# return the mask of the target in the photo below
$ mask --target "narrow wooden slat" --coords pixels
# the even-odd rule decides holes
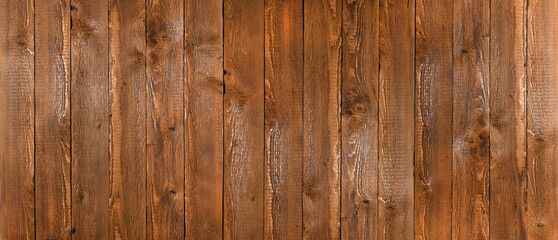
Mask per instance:
[[[452,175],[452,117],[452,86],[452,8],[453,4],[452,0],[435,1],[423,0],[417,0],[416,4],[415,57],[415,127],[415,196],[414,207],[415,239],[451,239]]]
[[[453,89],[453,192],[452,239],[487,239],[489,234],[489,121],[489,38],[490,30],[489,19],[490,11],[489,0],[454,0],[453,31],[453,74],[454,78]]]
[[[378,108],[379,48],[379,0],[358,0],[356,1],[343,1],[342,74],[341,112],[342,116],[341,170],[341,239],[375,239],[378,230]]]
[[[110,163],[111,169],[110,180],[110,239],[146,239],[146,100],[146,82],[145,59],[146,40],[145,35],[145,2],[134,0],[109,0],[109,37],[110,51],[109,55],[110,79],[110,109],[111,113],[110,128]]]
[[[490,23],[491,27],[490,44],[490,196],[490,239],[526,239],[526,152],[526,139],[525,98],[526,84],[525,80],[526,72],[526,0],[492,0],[491,5]]]
[[[341,50],[342,0],[306,0],[304,4],[304,116],[303,179],[303,239],[340,239],[340,234],[340,114]]]
[[[413,189],[414,107],[414,68],[415,4],[413,0],[380,0],[379,13],[380,48],[379,97],[379,158],[378,209],[379,213],[378,228],[378,239],[413,239],[413,209],[414,193]]]
[[[302,112],[303,95],[303,0],[265,0],[265,7],[265,214],[264,239],[302,239],[302,172],[303,124]]]
[[[527,166],[528,172],[527,187],[528,191],[527,198],[527,226],[527,239],[558,239],[558,187],[558,129],[558,48],[558,2],[554,1],[534,0],[528,0],[527,44],[528,48],[527,53],[528,58],[527,65]]]
[[[264,18],[264,0],[251,1],[239,0],[224,0],[224,78],[225,82],[224,103],[224,216],[224,239],[259,239],[263,238],[264,186],[264,126]]]
[[[0,239],[35,239],[34,190],[34,50],[34,2],[30,0],[2,0],[0,4],[0,154],[0,215]]]
[[[65,0],[35,1],[35,41],[36,45],[35,56],[35,133],[35,173],[36,235],[37,239],[69,239],[71,226],[71,194],[70,175],[71,145],[70,124],[70,0]]]
[[[223,41],[222,0],[186,0],[185,15],[185,71],[186,76],[185,83],[186,120],[185,135],[186,143],[185,192],[186,196],[185,213],[185,235],[186,239],[222,239],[223,235],[222,226],[223,160]]]

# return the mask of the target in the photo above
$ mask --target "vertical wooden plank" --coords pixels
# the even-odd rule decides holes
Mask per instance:
[[[491,5],[490,66],[490,187],[490,239],[526,239],[526,129],[525,109],[526,73],[525,69],[526,59],[526,0],[492,0]]]
[[[378,228],[378,119],[378,88],[379,66],[379,0],[358,0],[356,1],[343,1],[342,88],[342,107],[341,111],[342,117],[341,198],[341,239],[375,239]]]
[[[0,179],[0,230],[0,239],[35,239],[34,192],[34,50],[34,2],[30,0],[2,0],[0,4],[0,153],[0,171],[3,175]]]
[[[558,68],[557,64],[558,58],[558,10],[558,1],[528,0],[528,30],[527,91],[527,146],[528,180],[527,209],[528,239],[558,239],[558,179],[558,110]]]
[[[184,32],[183,12],[184,2],[180,0],[147,0],[146,6],[147,28],[147,129],[147,157],[148,239],[184,239],[184,199],[189,196],[184,195],[184,82],[183,76],[184,70],[183,66]]]
[[[304,109],[303,182],[303,239],[340,239],[340,234],[340,133],[340,116],[341,50],[342,0],[306,0],[304,4]]]
[[[417,0],[416,5],[415,54],[415,81],[416,86],[415,95],[415,193],[414,209],[415,239],[451,239],[452,175],[452,117],[452,86],[452,8],[453,4],[452,0],[435,1],[423,0]]]
[[[415,5],[414,1],[398,0],[380,0],[379,15],[380,46],[379,99],[379,180],[378,187],[379,193],[378,200],[379,222],[378,239],[413,239],[413,205],[414,197],[413,192],[414,104],[414,67]]]
[[[36,44],[35,59],[35,133],[35,163],[36,239],[69,239],[71,226],[71,200],[70,167],[71,154],[70,147],[71,139],[70,126],[70,0],[35,1],[35,40]]]
[[[259,239],[263,238],[264,206],[264,154],[264,27],[264,0],[251,1],[237,0],[224,0],[224,79],[225,83],[224,104],[224,239]]]
[[[453,192],[452,239],[487,239],[489,232],[489,204],[489,114],[489,48],[490,28],[489,24],[490,10],[489,0],[454,0],[453,43],[453,74],[454,78],[453,91]]]
[[[223,239],[222,227],[223,161],[223,55],[223,41],[222,0],[186,0],[185,15],[185,58],[186,80],[185,85],[186,117],[186,146],[185,189],[186,199],[185,210],[186,214],[185,231],[186,239]]]
[[[265,0],[265,7],[265,148],[265,214],[264,239],[302,239],[302,174],[303,120],[302,116],[303,90],[303,2],[299,0]]]
[[[108,1],[71,0],[71,133],[72,139],[71,148],[72,154],[71,173],[72,195],[72,237],[78,239],[108,239],[109,213],[108,203],[109,199],[109,112],[108,45]]]
[[[109,0],[109,37],[110,51],[109,55],[110,73],[110,157],[111,170],[110,179],[110,239],[146,239],[146,100],[146,83],[145,60],[146,41],[145,34],[145,2],[134,0]]]

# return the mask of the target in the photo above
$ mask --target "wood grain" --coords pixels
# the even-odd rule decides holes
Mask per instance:
[[[472,1],[454,0],[453,29],[453,82],[453,194],[452,235],[453,239],[487,239],[489,235],[489,146],[490,141],[489,120],[489,68],[490,8],[488,0],[476,0]]]
[[[343,12],[342,12],[342,0],[309,0],[304,2],[304,104],[303,175],[303,239],[340,239],[340,234],[340,114],[341,56],[341,32]]]
[[[379,213],[378,232],[378,239],[413,239],[413,202],[414,196],[413,185],[414,111],[414,54],[415,18],[414,1],[393,0],[380,0],[379,13],[380,54],[379,59],[380,64],[379,81],[379,158],[378,209]]]
[[[184,206],[185,197],[184,154],[184,67],[184,29],[183,14],[184,2],[180,0],[147,0],[146,4],[147,40],[147,100],[147,207],[147,239],[183,239],[185,235],[185,217]]]
[[[491,31],[490,40],[490,217],[490,239],[526,239],[526,166],[526,123],[525,112],[526,74],[526,0],[491,1],[490,27]]]
[[[79,239],[108,239],[109,201],[109,96],[108,61],[108,2],[94,2],[82,0],[72,0],[71,5],[71,143],[72,160],[71,165],[72,203],[72,238]]]
[[[342,120],[341,139],[341,239],[375,239],[378,231],[378,108],[379,50],[379,1],[358,0],[356,1],[343,1],[342,65],[341,108]]]
[[[558,27],[556,23],[558,19],[558,2],[552,1],[530,0],[528,4],[527,39],[527,53],[528,57],[527,66],[527,167],[528,174],[527,185],[528,192],[527,197],[527,239],[558,239],[558,187],[558,132],[558,68],[556,64],[558,59]]]
[[[0,153],[0,170],[2,177],[0,177],[0,239],[35,239],[34,164],[34,55],[35,50],[34,43],[34,2],[30,0],[2,0],[0,4]]]
[[[415,44],[415,149],[415,180],[414,189],[415,195],[414,208],[415,239],[451,239],[452,175],[452,117],[452,102],[453,98],[452,89],[452,20],[453,1],[451,0],[438,1],[416,0]]]
[[[224,0],[224,73],[225,86],[224,91],[224,224],[224,239],[263,239],[264,207],[264,100],[264,0],[251,1],[237,0]]]
[[[145,2],[130,0],[109,0],[109,38],[110,109],[111,113],[110,130],[110,159],[111,163],[110,186],[110,222],[109,230],[111,239],[146,239],[146,146],[146,80],[145,57],[146,45]]]
[[[186,0],[185,15],[185,72],[186,76],[185,89],[186,121],[185,136],[187,148],[186,152],[185,183],[186,205],[185,235],[186,239],[223,239],[222,222],[223,207],[222,203],[223,187],[223,93],[224,89],[223,80],[223,39],[222,0]]]
[[[264,239],[302,239],[302,186],[303,108],[303,49],[303,0],[289,0],[285,1],[273,0],[265,0],[265,7],[265,212]]]

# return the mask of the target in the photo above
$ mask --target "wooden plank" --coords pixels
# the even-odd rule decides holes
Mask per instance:
[[[526,0],[502,0],[491,2],[490,53],[490,215],[490,239],[526,239],[526,173],[526,121],[525,116],[526,66]]]
[[[72,140],[71,147],[72,156],[71,171],[72,197],[72,237],[78,239],[108,239],[109,213],[108,203],[109,199],[109,113],[108,44],[108,1],[95,2],[82,0],[73,0],[71,4],[71,136]]]
[[[70,0],[35,1],[35,55],[35,114],[35,168],[36,239],[69,239],[71,227],[71,195],[70,172],[71,151],[70,118]]]
[[[147,28],[147,127],[147,202],[148,239],[184,239],[185,217],[184,206],[185,197],[184,189],[184,78],[184,58],[183,54],[184,46],[184,31],[183,13],[184,2],[180,0],[147,0],[146,4]]]
[[[415,164],[415,196],[414,207],[415,239],[451,239],[452,175],[452,117],[452,103],[453,99],[452,88],[452,20],[453,0],[434,1],[416,0],[415,59]]]
[[[558,68],[556,64],[558,59],[558,26],[558,1],[530,0],[528,4],[528,18],[527,81],[527,165],[528,172],[527,187],[528,191],[527,198],[527,239],[558,239],[558,179],[558,110]]]
[[[340,119],[341,53],[342,0],[309,0],[304,2],[304,107],[303,184],[303,239],[340,239],[340,234]]]
[[[264,239],[302,239],[302,172],[303,122],[302,114],[303,92],[303,0],[297,0],[281,1],[277,0],[265,0],[265,7],[265,148],[265,208]]]
[[[224,102],[224,228],[224,239],[259,239],[263,238],[264,208],[264,155],[264,65],[264,0],[251,1],[237,0],[224,0],[224,79],[225,83]]]
[[[0,4],[0,153],[0,171],[2,175],[0,179],[0,239],[35,239],[34,190],[34,50],[34,2],[30,0],[2,0]]]
[[[380,53],[379,60],[380,64],[379,81],[379,158],[378,209],[379,213],[378,232],[378,239],[413,239],[413,202],[414,198],[413,189],[414,107],[414,67],[415,5],[414,1],[396,0],[381,0],[379,8]]]
[[[375,239],[378,229],[378,99],[379,57],[379,1],[358,0],[356,1],[343,1],[342,80],[341,107],[342,120],[341,167],[341,239]]]
[[[145,2],[132,0],[109,0],[109,37],[110,51],[109,55],[110,73],[110,109],[111,113],[110,130],[110,163],[111,167],[110,182],[110,239],[146,239],[146,100],[146,82],[145,55],[146,45],[145,30]]]
[[[222,0],[186,0],[185,17],[185,56],[186,80],[185,84],[186,120],[186,131],[185,135],[186,143],[185,187],[186,201],[185,205],[186,217],[185,232],[186,239],[222,239],[223,189],[223,94],[224,89],[223,80],[223,41]]]
[[[471,1],[459,0],[454,0],[453,45],[454,68],[453,101],[453,194],[452,235],[453,239],[487,239],[489,232],[489,202],[489,86],[489,38],[490,30],[489,19],[490,11],[489,0],[475,0]]]

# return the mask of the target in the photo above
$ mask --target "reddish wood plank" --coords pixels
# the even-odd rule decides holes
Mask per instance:
[[[224,239],[259,239],[263,238],[264,207],[263,203],[264,189],[264,159],[263,155],[264,149],[264,60],[264,0],[251,1],[237,0],[224,0],[224,78],[225,82],[224,103],[224,228]]]
[[[223,58],[223,41],[222,0],[186,0],[185,17],[185,58],[186,80],[185,85],[186,119],[186,140],[185,195],[186,226],[185,233],[186,239],[223,239],[222,225],[223,163]]]

